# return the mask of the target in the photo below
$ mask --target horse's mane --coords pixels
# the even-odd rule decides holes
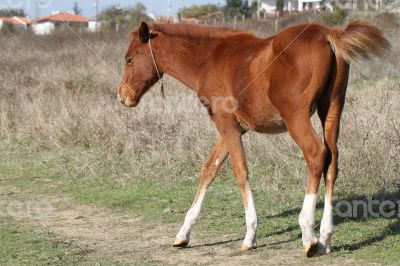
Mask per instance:
[[[224,39],[232,37],[245,36],[252,37],[256,37],[252,33],[220,27],[207,26],[193,25],[194,24],[178,23],[174,24],[170,23],[154,23],[149,26],[155,32],[160,32],[167,35],[174,36],[180,36],[198,38],[203,38],[218,39],[216,38]],[[135,29],[133,33],[137,32],[138,29]]]

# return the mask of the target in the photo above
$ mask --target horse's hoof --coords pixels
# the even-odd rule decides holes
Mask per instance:
[[[309,258],[313,257],[318,254],[318,251],[319,249],[317,241],[313,242],[309,242],[304,245],[305,251],[306,256]]]
[[[241,252],[247,252],[253,249],[253,247],[249,247],[249,246],[243,244],[240,249]]]
[[[330,253],[330,249],[329,246],[324,246],[320,241],[318,244],[318,251],[319,255],[325,255],[329,253]]]
[[[189,243],[189,241],[188,240],[184,240],[182,239],[176,238],[173,245],[175,247],[187,247]]]

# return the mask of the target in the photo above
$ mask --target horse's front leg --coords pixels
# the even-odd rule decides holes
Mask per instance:
[[[174,244],[175,247],[186,247],[189,243],[191,230],[198,220],[200,213],[202,203],[207,189],[213,181],[219,169],[226,158],[228,154],[225,144],[222,138],[218,136],[215,146],[210,156],[207,161],[204,165],[202,169],[200,174],[198,188],[192,205],[186,215],[183,226],[182,226],[177,235]]]
[[[225,142],[231,158],[233,171],[236,178],[236,182],[240,190],[245,211],[245,215],[247,231],[240,251],[247,251],[256,247],[256,232],[258,224],[258,220],[251,190],[248,178],[248,170],[242,140],[242,136],[243,132],[241,128],[238,124],[236,118],[227,114],[226,116],[216,117],[215,119],[216,125]]]

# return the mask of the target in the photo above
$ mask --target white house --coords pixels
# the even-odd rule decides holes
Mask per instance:
[[[284,0],[284,11],[298,11],[300,12],[306,10],[317,9],[321,8],[322,0]],[[267,14],[274,14],[276,10],[276,0],[252,0],[248,2],[251,5],[254,1],[258,2],[259,6],[259,12],[264,12]]]
[[[91,32],[95,32],[100,31],[102,26],[102,22],[100,21],[93,20],[89,20],[88,25],[88,31]]]
[[[271,15],[276,13],[276,0],[263,0],[259,2],[259,12],[267,14],[271,14]],[[284,0],[284,11],[287,11],[292,9],[292,2],[288,0]]]
[[[38,18],[32,22],[32,29],[35,34],[42,35],[49,34],[56,30],[59,30],[71,27],[71,28],[76,29],[87,29],[89,22],[87,18],[83,16],[73,14],[73,13],[58,12],[52,15]]]
[[[320,9],[322,1],[323,0],[298,0],[298,11],[310,10],[315,9]]]
[[[30,19],[26,17],[22,17],[14,16],[12,17],[0,17],[0,29],[6,24],[10,25],[14,30],[27,30],[31,23]]]
[[[260,12],[265,12],[267,14],[274,14],[276,11],[276,5],[274,5],[270,3],[267,3],[263,2],[260,4],[259,11]]]
[[[32,30],[35,34],[40,35],[44,35],[51,34],[55,29],[55,24],[51,22],[43,22],[41,23],[36,23],[32,25]]]

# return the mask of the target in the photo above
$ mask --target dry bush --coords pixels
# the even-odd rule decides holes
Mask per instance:
[[[171,78],[166,80],[166,101],[162,100],[156,87],[146,95],[138,108],[129,110],[122,107],[115,97],[122,75],[123,59],[129,40],[128,34],[83,35],[82,39],[95,51],[96,56],[73,34],[62,34],[44,37],[23,34],[0,36],[0,134],[2,141],[12,143],[15,149],[20,145],[28,145],[37,149],[67,149],[79,147],[87,149],[105,149],[110,155],[127,156],[133,165],[149,166],[156,165],[166,165],[172,167],[180,162],[188,166],[197,165],[205,160],[214,142],[215,130],[205,110],[201,108],[194,94],[177,81]],[[345,113],[343,119],[340,143],[342,176],[349,185],[364,178],[372,180],[381,186],[393,185],[399,173],[400,129],[400,96],[398,70],[400,32],[395,29],[388,29],[387,34],[393,46],[391,54],[387,59],[361,63],[353,66]],[[250,165],[273,165],[268,174],[295,176],[300,185],[305,176],[303,159],[297,147],[287,134],[272,136],[250,133],[245,138]],[[265,36],[272,29],[260,30],[258,25],[254,30]],[[314,117],[314,124],[319,128],[318,118]],[[257,22],[250,22],[250,26]]]

